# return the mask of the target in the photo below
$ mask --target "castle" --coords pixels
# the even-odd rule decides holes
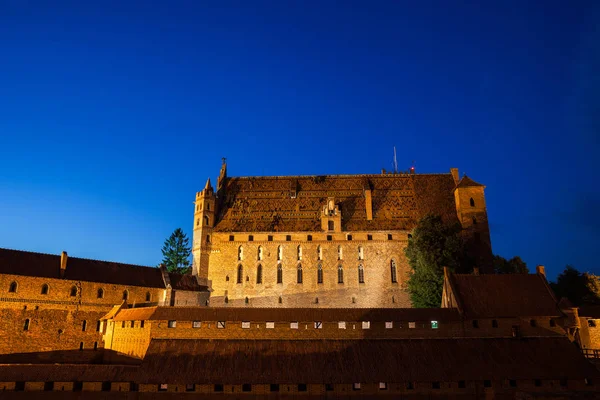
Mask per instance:
[[[154,268],[50,254],[0,249],[0,391],[2,398],[28,398],[34,393],[52,392],[62,398],[103,397],[137,398],[206,396],[223,398],[340,397],[553,399],[560,398],[594,398],[600,391],[600,372],[592,362],[600,359],[600,310],[575,308],[565,300],[557,299],[547,282],[542,265],[532,274],[491,275],[491,249],[483,186],[452,169],[449,174],[401,174],[230,178],[223,162],[215,191],[209,180],[196,197],[194,214],[193,275],[181,275]],[[423,215],[438,214],[448,223],[460,223],[467,248],[477,267],[471,275],[445,270],[441,308],[425,309],[411,308],[403,287],[409,273],[404,253],[411,230]]]
[[[404,253],[411,232],[418,220],[428,214],[438,214],[448,223],[461,224],[464,239],[476,266],[483,272],[490,272],[492,255],[484,192],[485,187],[466,176],[459,178],[459,172],[454,167],[448,174],[416,174],[413,169],[405,173],[386,173],[367,175],[290,176],[258,177],[227,177],[227,166],[224,160],[214,191],[209,177],[203,190],[196,194],[193,241],[193,273],[210,286],[212,306],[291,307],[410,307],[405,285],[409,269]]]

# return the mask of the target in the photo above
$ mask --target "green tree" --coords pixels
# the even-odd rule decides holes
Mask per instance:
[[[190,268],[190,261],[191,249],[189,244],[189,240],[181,228],[177,228],[165,242],[162,249],[163,258],[162,265],[163,263],[169,272],[188,273]]]
[[[529,273],[526,263],[518,256],[513,257],[509,260],[495,254],[493,261],[493,265],[494,271],[497,274],[522,273]]]
[[[465,265],[464,245],[460,235],[461,228],[459,224],[451,225],[444,224],[440,216],[429,215],[420,220],[409,239],[405,252],[409,264],[412,270],[407,285],[413,306],[420,308],[431,308],[440,307],[444,276],[443,271],[444,265],[455,272],[466,272]]]
[[[600,299],[596,293],[591,289],[595,287],[595,283],[588,274],[582,273],[570,265],[567,265],[564,271],[558,275],[556,283],[552,282],[550,285],[559,299],[563,297],[567,298],[576,306],[580,306],[586,304],[600,304]]]

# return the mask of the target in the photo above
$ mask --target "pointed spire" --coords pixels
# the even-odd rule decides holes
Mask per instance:
[[[211,183],[210,178],[208,178],[205,186],[204,190],[208,190],[212,191],[213,189]]]

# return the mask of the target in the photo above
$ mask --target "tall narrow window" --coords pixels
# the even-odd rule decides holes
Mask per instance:
[[[257,274],[256,283],[258,284],[262,284],[262,265],[259,264],[257,268]]]
[[[264,260],[263,259],[263,250],[262,246],[259,246],[258,249],[257,259],[260,261]]]
[[[16,281],[12,281],[9,287],[9,292],[12,293],[16,293],[18,285]]]
[[[471,207],[475,207],[475,203],[473,198],[470,198],[470,205]]]
[[[243,268],[241,264],[238,266],[237,275],[237,283],[240,284],[243,282]]]
[[[297,268],[297,283],[301,284],[303,282],[302,267],[300,263]]]
[[[297,260],[302,260],[302,247],[299,245],[297,248]]]
[[[277,260],[280,261],[282,260],[282,246],[280,246],[282,245],[278,246],[277,251]]]
[[[207,226],[209,226],[209,218],[208,216],[204,216],[204,224]]]
[[[363,248],[364,247],[360,246],[358,248],[358,260],[363,260],[364,258],[364,253]]]
[[[87,321],[85,320],[83,320],[82,325],[82,331],[86,331],[87,325]]]
[[[342,260],[343,259],[343,255],[342,246],[340,245],[337,250],[338,252],[338,260]]]
[[[24,325],[23,329],[24,331],[28,331],[29,330],[30,320],[31,319],[26,319]]]
[[[322,260],[322,249],[320,245],[317,248],[317,256],[319,261]]]
[[[397,283],[397,276],[396,265],[395,260],[392,259],[390,263],[391,281],[393,283]]]
[[[123,293],[122,299],[124,300],[128,300],[129,294],[127,290],[124,290]]]
[[[101,288],[100,287],[97,291],[97,298],[102,299],[104,296],[104,290]]]
[[[358,277],[359,283],[364,283],[364,269],[362,264],[360,264],[358,268]]]
[[[322,284],[323,282],[323,274],[322,265],[320,264],[318,264],[317,275],[318,280],[317,280],[319,284]]]
[[[473,225],[476,225],[477,224],[477,220],[476,217],[472,217]]]
[[[70,290],[70,296],[73,297],[77,296],[77,288],[76,286],[72,286]]]
[[[281,264],[278,264],[277,271],[277,283],[280,284],[282,283],[282,268]]]
[[[328,229],[329,231],[333,231],[334,229],[334,221],[328,221]]]
[[[243,260],[243,247],[241,246],[239,246],[238,251],[238,260]]]
[[[149,302],[151,301],[151,294],[152,293],[148,292],[146,294],[146,300],[144,301]]]
[[[43,284],[41,290],[41,294],[43,295],[47,295],[49,291],[49,287],[48,284]]]
[[[338,266],[338,283],[341,284],[343,283],[343,268],[340,264],[340,266]]]

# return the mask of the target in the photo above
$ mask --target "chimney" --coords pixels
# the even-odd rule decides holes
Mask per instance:
[[[64,277],[66,271],[67,263],[68,256],[66,251],[62,251],[61,255],[60,272],[60,276],[61,278]]]
[[[473,270],[473,275],[478,276],[480,275],[479,269],[478,267],[474,267]]]
[[[546,277],[545,271],[545,267],[543,265],[540,265],[536,266],[536,273],[545,277]]]
[[[455,185],[457,185],[459,181],[459,173],[458,168],[451,168],[451,173],[455,183]]]

